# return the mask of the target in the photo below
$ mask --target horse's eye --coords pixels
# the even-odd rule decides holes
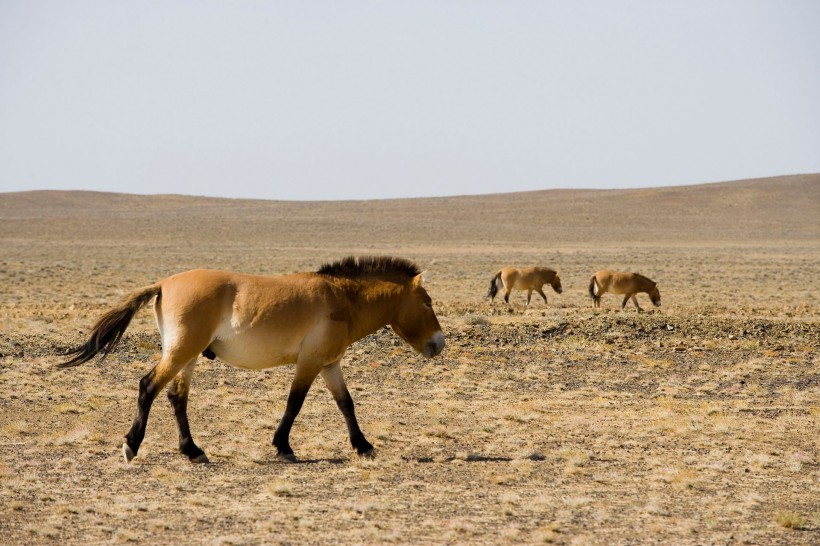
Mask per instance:
[[[424,306],[428,308],[428,309],[432,309],[432,304],[431,302],[428,302],[424,303]]]

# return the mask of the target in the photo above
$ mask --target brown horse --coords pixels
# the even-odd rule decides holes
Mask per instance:
[[[653,304],[657,307],[661,307],[661,298],[657,283],[638,273],[620,272],[602,270],[597,272],[591,277],[589,285],[589,293],[593,300],[593,307],[600,307],[600,300],[602,295],[607,292],[625,295],[621,305],[622,310],[631,298],[639,313],[641,309],[636,298],[637,293],[647,293]]]
[[[68,367],[86,362],[101,352],[105,355],[114,350],[135,313],[155,297],[154,310],[162,344],[162,355],[158,364],[140,381],[137,413],[122,448],[126,462],[135,457],[143,440],[150,408],[159,391],[168,384],[167,393],[174,410],[179,431],[180,451],[195,463],[209,461],[191,437],[186,410],[190,381],[198,355],[220,359],[234,366],[249,369],[263,369],[295,362],[295,371],[285,411],[272,439],[281,459],[296,460],[288,441],[291,427],[316,376],[320,374],[345,418],[351,442],[359,455],[370,455],[374,447],[366,440],[356,420],[353,403],[342,375],[340,361],[350,344],[388,324],[395,333],[428,359],[443,351],[445,340],[428,294],[422,286],[422,275],[412,262],[394,257],[350,257],[321,267],[317,272],[268,277],[213,270],[195,270],[177,274],[131,293],[122,304],[103,315],[92,329],[88,342],[68,352],[73,358],[59,366]]]
[[[551,269],[539,267],[520,269],[506,267],[497,272],[492,278],[487,296],[493,300],[502,284],[505,290],[504,299],[509,304],[509,296],[513,288],[520,290],[527,290],[527,305],[529,305],[533,291],[537,291],[547,304],[547,298],[543,291],[543,285],[549,283],[556,293],[562,293],[561,281],[557,272]]]

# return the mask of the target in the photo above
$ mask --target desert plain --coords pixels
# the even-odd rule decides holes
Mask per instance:
[[[820,271],[820,174],[636,190],[563,190],[441,198],[330,202],[287,202],[80,192],[0,193],[0,544],[820,544],[820,309],[816,298]],[[251,372],[201,358],[193,379],[189,411],[193,436],[212,462],[194,465],[178,453],[174,415],[163,394],[156,399],[140,454],[129,464],[119,449],[134,414],[139,379],[158,361],[160,346],[150,307],[138,313],[116,352],[73,369],[59,370],[60,354],[83,341],[97,317],[132,291],[176,272],[201,267],[270,275],[311,270],[348,255],[402,255],[428,272],[427,286],[447,339],[440,357],[425,360],[386,328],[351,345],[342,364],[362,429],[376,448],[375,458],[358,458],[350,447],[342,416],[320,379],[312,388],[290,436],[298,463],[278,461],[270,439],[285,405],[293,367]],[[609,293],[595,310],[586,291],[592,272],[604,268],[637,271],[658,282],[664,305],[655,309],[641,293],[642,314]],[[509,303],[485,298],[492,274],[505,266],[547,266],[559,271],[565,292],[546,290],[549,302],[514,291]]]

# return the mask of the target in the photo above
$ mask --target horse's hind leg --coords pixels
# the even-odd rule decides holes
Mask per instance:
[[[194,443],[190,431],[187,413],[187,405],[191,378],[197,359],[193,359],[183,369],[168,385],[166,390],[168,398],[174,410],[179,433],[179,446],[180,452],[187,456],[192,462],[201,463],[209,462],[204,452]]]
[[[593,295],[592,294],[593,300],[593,308],[600,308],[601,306],[601,302],[602,296],[605,292],[604,290],[600,289],[600,287],[598,287]],[[596,286],[597,288],[597,284],[596,282]]]
[[[355,414],[353,401],[346,386],[339,361],[326,366],[321,371],[322,377],[329,391],[330,391],[345,419],[349,433],[351,443],[359,455],[370,456],[373,451],[373,446],[365,438],[358,424]]]
[[[123,447],[123,455],[128,463],[135,457],[144,438],[149,413],[153,402],[159,392],[170,380],[174,378],[185,365],[191,361],[191,356],[183,358],[173,354],[165,354],[156,366],[140,380],[137,411],[130,429],[126,435]]]

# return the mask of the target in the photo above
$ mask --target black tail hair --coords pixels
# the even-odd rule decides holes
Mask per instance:
[[[501,275],[500,270],[491,280],[489,289],[487,295],[488,298],[489,296],[492,300],[497,294],[498,290],[497,281]]]
[[[66,352],[64,356],[74,356],[69,361],[58,364],[58,368],[74,367],[90,360],[102,351],[104,358],[115,349],[118,344],[136,312],[153,298],[161,292],[160,285],[156,284],[132,293],[121,305],[105,313],[97,322],[92,329],[89,339],[83,344]]]

